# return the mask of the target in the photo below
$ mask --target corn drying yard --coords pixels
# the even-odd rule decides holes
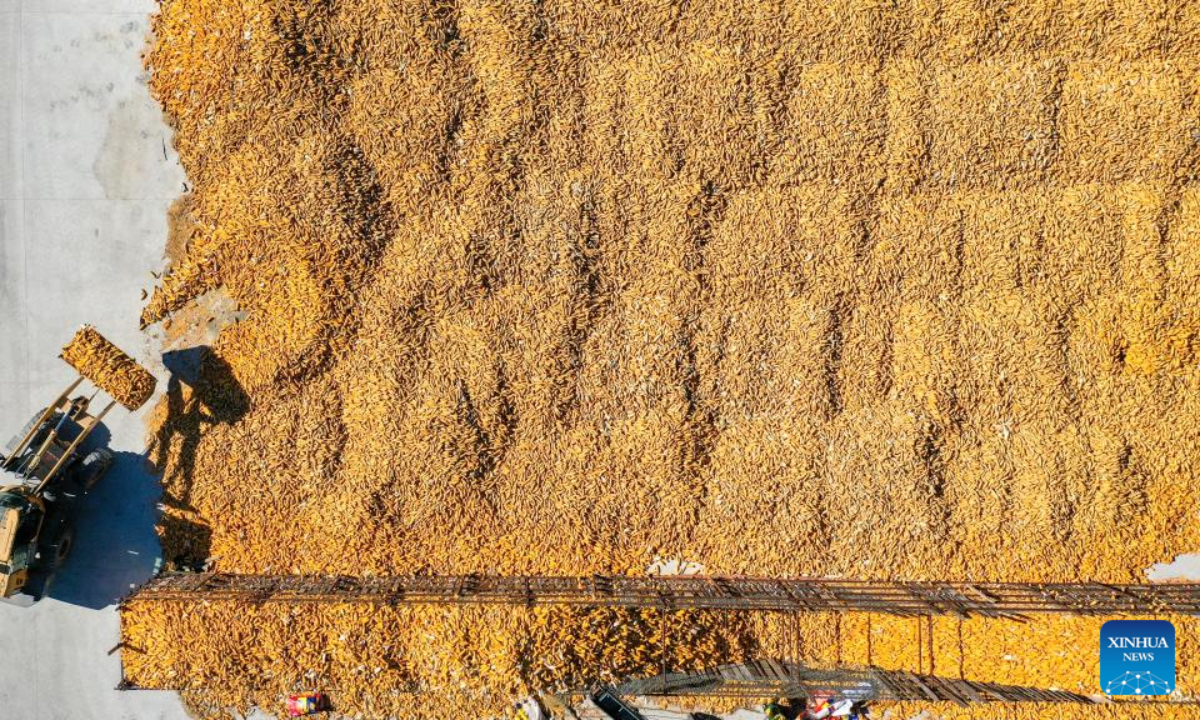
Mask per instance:
[[[242,574],[637,575],[683,561],[707,574],[908,580],[1142,583],[1146,567],[1200,547],[1200,4],[1160,0],[895,0],[528,1],[470,0],[162,0],[145,62],[189,179],[180,254],[143,309],[142,324],[166,327],[208,292],[227,292],[246,318],[220,333],[193,383],[172,386],[151,417],[151,452],[164,476],[162,539],[167,565]],[[331,689],[340,712],[364,717],[505,716],[515,697],[676,669],[699,669],[765,655],[821,664],[863,664],[1094,693],[1096,618],[935,621],[932,656],[914,657],[915,619],[684,611],[189,604],[133,600],[123,610],[126,676],[144,688],[179,689],[198,714],[219,718],[315,685]],[[1200,622],[1177,616],[1179,690],[1200,694]],[[1054,709],[1056,717],[1200,717],[1195,705],[1117,705]],[[1045,715],[1037,706],[934,711],[979,718]]]

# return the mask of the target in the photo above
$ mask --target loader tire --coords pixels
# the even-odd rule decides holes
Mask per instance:
[[[4,448],[5,457],[12,453],[23,438],[34,426],[44,410],[39,410],[28,420],[17,434],[8,440]],[[31,441],[29,447],[37,448],[45,438],[48,431],[56,425],[61,418],[61,413],[55,412],[38,431]]]
[[[113,463],[114,459],[113,453],[108,448],[99,448],[89,453],[79,465],[77,478],[84,490],[91,490],[107,472]]]
[[[74,541],[72,527],[64,526],[57,534],[53,542],[44,549],[47,569],[51,572],[58,570],[67,560],[73,548]]]

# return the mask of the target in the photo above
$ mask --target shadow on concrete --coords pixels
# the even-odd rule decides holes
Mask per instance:
[[[202,436],[211,426],[236,423],[250,408],[249,398],[234,376],[228,364],[206,345],[167,352],[163,356],[163,364],[171,373],[166,394],[166,417],[154,435],[149,456],[163,473],[161,502],[168,511],[162,518],[163,533],[162,544],[165,559],[169,569],[203,569],[209,556],[211,533],[198,518],[188,518],[196,511],[191,501],[195,475],[196,454]]]
[[[153,468],[144,456],[128,452],[116,452],[113,466],[77,507],[73,521],[75,544],[66,562],[50,581],[48,596],[64,602],[88,608],[99,609],[113,605],[133,587],[153,576],[160,553],[155,526],[157,519],[156,505],[160,490]]]

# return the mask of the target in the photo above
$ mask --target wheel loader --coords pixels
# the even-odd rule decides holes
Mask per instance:
[[[64,564],[74,544],[73,519],[82,501],[109,469],[115,457],[109,448],[88,442],[107,413],[118,403],[117,396],[133,411],[153,392],[153,375],[87,327],[64,350],[64,357],[81,374],[54,401],[37,413],[4,447],[0,462],[0,599],[25,605],[42,598],[55,572]],[[127,385],[130,374],[145,388],[145,378],[150,378],[150,391],[131,398]],[[91,414],[92,405],[102,391],[112,395],[99,413]],[[87,379],[93,387],[90,394],[76,394]],[[71,348],[82,344],[91,346],[71,356]]]

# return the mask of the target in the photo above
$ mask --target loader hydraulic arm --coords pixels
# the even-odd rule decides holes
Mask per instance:
[[[81,425],[81,430],[59,459],[34,490],[35,495],[40,494],[68,460],[72,457],[80,445],[100,423],[105,416],[115,405],[116,401],[110,401],[98,415],[88,417]]]
[[[0,463],[0,469],[11,469],[15,458],[20,458],[22,454],[28,447],[40,427],[52,417],[54,412],[66,401],[70,394],[79,386],[83,379],[79,377],[66,389],[58,397],[53,403],[49,404],[38,419],[30,428],[13,452]]]

